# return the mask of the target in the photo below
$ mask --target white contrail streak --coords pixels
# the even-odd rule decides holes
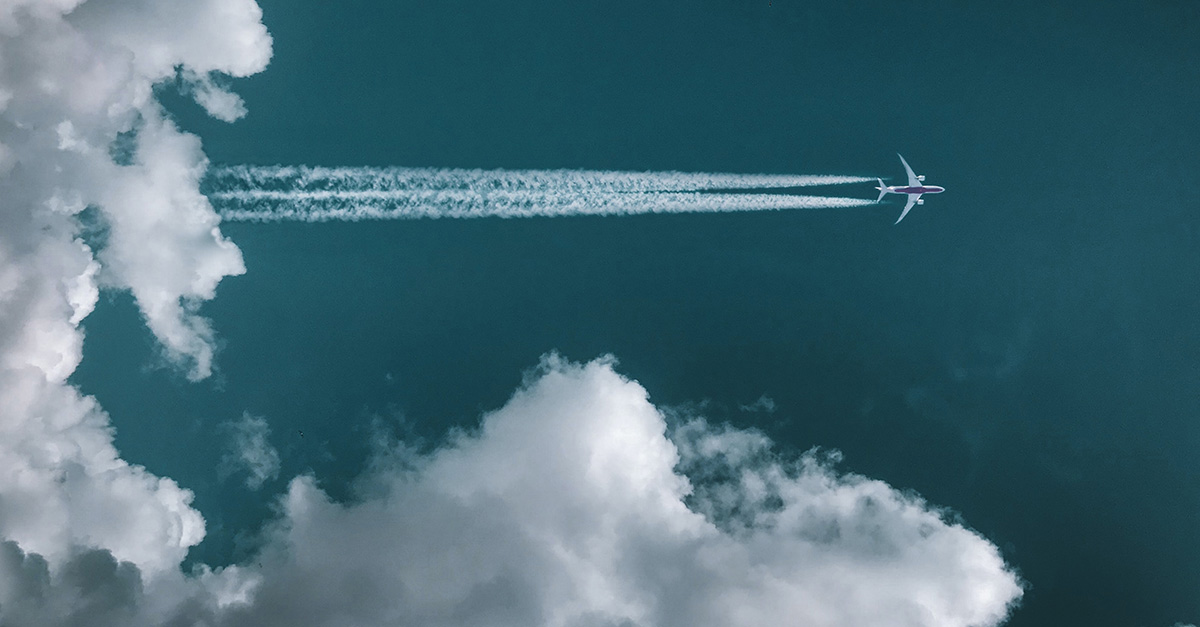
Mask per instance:
[[[746,192],[754,190],[868,182],[874,180],[860,177],[662,172],[613,172],[570,170],[480,170],[409,168],[330,168],[283,166],[230,166],[210,170],[204,188],[224,220],[257,222],[300,221],[314,222],[428,218],[509,217],[751,211],[872,205],[870,200]]]

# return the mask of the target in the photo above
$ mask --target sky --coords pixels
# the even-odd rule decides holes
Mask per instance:
[[[420,2],[231,0],[6,0],[0,6],[0,624],[18,625],[795,625],[1029,626],[1075,624],[1180,627],[1200,623],[1200,468],[1200,346],[1195,185],[1200,135],[1200,9],[1187,2],[969,5],[955,2]],[[875,178],[904,183],[898,154],[945,189],[894,226],[901,202],[875,203]]]

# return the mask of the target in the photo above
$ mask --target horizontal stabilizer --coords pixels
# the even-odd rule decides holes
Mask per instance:
[[[888,192],[888,188],[886,187],[881,179],[877,179],[879,186],[875,188],[880,191],[880,193],[876,201],[877,203],[882,201],[884,197]]]

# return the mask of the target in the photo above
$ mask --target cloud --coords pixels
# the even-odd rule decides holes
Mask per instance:
[[[180,132],[162,117],[150,116],[142,124],[134,163],[119,169],[98,188],[98,198],[109,228],[107,246],[98,254],[102,265],[115,286],[128,288],[132,292],[149,326],[164,347],[168,359],[187,368],[192,380],[206,378],[212,371],[214,334],[208,322],[196,313],[200,303],[213,297],[220,279],[245,272],[239,250],[218,231],[219,219],[197,188],[206,165],[197,138]]]
[[[235,566],[217,572],[201,567],[187,579],[178,571],[146,581],[136,564],[116,559],[108,550],[78,547],[53,568],[40,554],[24,552],[14,541],[0,542],[0,620],[3,624],[24,627],[109,627],[213,626],[228,608],[246,601],[248,589],[255,582]]]
[[[89,624],[252,626],[415,624],[452,627],[475,625],[626,625],[698,627],[776,624],[945,626],[998,625],[1021,595],[1020,583],[991,543],[925,502],[878,481],[836,471],[837,454],[811,452],[788,462],[762,433],[688,419],[671,426],[640,385],[617,374],[610,358],[577,365],[551,355],[503,407],[484,416],[479,429],[454,435],[448,445],[424,455],[395,442],[357,483],[358,498],[350,503],[333,502],[312,476],[295,478],[280,503],[280,517],[265,533],[261,551],[244,565],[183,575],[178,569],[147,579],[143,570],[103,549],[74,549],[53,568],[13,543],[0,545],[0,615],[30,625],[65,624],[57,617],[96,616]]]
[[[190,93],[198,104],[212,117],[228,122],[233,122],[246,115],[247,110],[243,101],[238,95],[216,84],[212,76],[188,71],[183,74],[184,86],[186,91]]]
[[[283,514],[260,555],[262,580],[252,601],[223,613],[222,625],[422,624],[427,625],[637,625],[678,626],[790,624],[995,625],[1021,595],[1020,584],[992,544],[922,501],[879,482],[834,470],[835,456],[811,454],[792,462],[779,461],[764,435],[690,420],[672,431],[641,385],[617,375],[609,359],[579,365],[551,356],[504,407],[486,416],[477,432],[459,434],[450,446],[421,457],[406,451],[361,482],[362,499],[352,504],[333,503],[311,476],[294,479],[282,504]]]
[[[132,571],[147,585],[179,576],[179,563],[204,534],[204,519],[191,507],[192,493],[121,459],[113,445],[108,417],[95,401],[66,383],[82,356],[82,322],[97,303],[100,286],[130,291],[167,357],[195,380],[210,375],[213,361],[213,331],[197,311],[223,277],[243,272],[241,254],[218,230],[219,219],[197,188],[206,164],[197,139],[177,129],[154,100],[152,86],[183,71],[208,78],[214,71],[238,77],[263,69],[270,55],[270,41],[252,0],[201,0],[183,3],[164,0],[10,0],[0,5],[0,399],[0,539],[28,565],[43,560],[51,587],[76,585],[66,575],[74,563],[90,573],[91,555],[107,555],[120,579]],[[105,243],[85,243],[79,216],[87,209],[106,229]],[[112,149],[119,136],[126,139],[126,151]]]
[[[0,543],[0,609],[7,624],[22,625],[125,625],[137,620],[139,600],[143,593],[140,573],[132,563],[116,561],[110,552],[102,550],[83,551],[73,556],[52,574],[46,561],[39,555],[25,555],[15,542]]]
[[[763,394],[751,404],[740,404],[739,409],[746,412],[756,413],[761,412],[771,414],[775,412],[777,408],[776,401],[765,394]]]
[[[265,418],[252,415],[246,412],[240,421],[226,423],[223,427],[230,432],[230,444],[232,449],[223,456],[217,472],[224,478],[241,471],[246,471],[245,486],[252,490],[258,490],[265,482],[277,478],[280,468],[280,460],[278,452],[268,442],[270,430]]]

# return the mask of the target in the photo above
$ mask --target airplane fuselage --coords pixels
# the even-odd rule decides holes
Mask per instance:
[[[941,193],[945,191],[944,187],[932,185],[924,186],[889,186],[887,189],[888,193],[905,194],[916,195]]]

